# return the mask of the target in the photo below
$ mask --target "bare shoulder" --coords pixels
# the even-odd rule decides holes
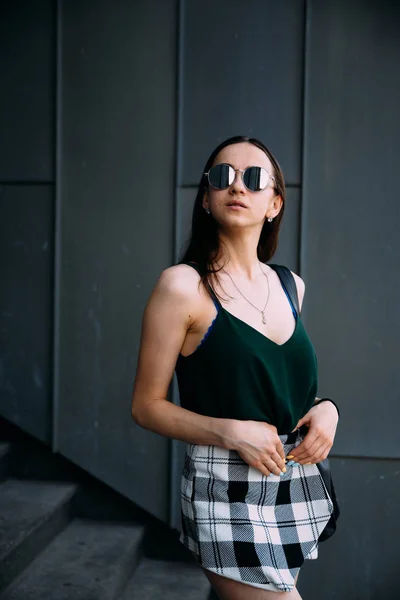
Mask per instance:
[[[295,280],[296,285],[298,294],[300,310],[301,311],[305,290],[305,283],[303,279],[298,275],[292,271],[291,272]]]
[[[178,264],[167,268],[162,271],[155,286],[153,293],[162,297],[181,302],[188,302],[192,303],[199,299],[199,286],[200,276],[194,268],[184,264]]]

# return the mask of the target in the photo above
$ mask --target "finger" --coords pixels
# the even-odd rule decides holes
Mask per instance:
[[[333,445],[329,444],[324,447],[322,452],[317,456],[314,458],[314,462],[316,463],[321,462],[327,458],[329,454],[330,450],[332,446]]]
[[[315,443],[312,448],[306,450],[296,457],[295,458],[296,462],[298,462],[302,464],[306,461],[311,459],[314,455],[320,448],[321,447],[321,443]]]
[[[269,456],[268,456],[263,459],[264,463],[269,470],[276,475],[280,475],[282,471],[282,470],[274,460]],[[284,464],[282,468],[286,468],[284,466]],[[276,459],[280,460],[278,457]]]
[[[268,477],[271,473],[271,472],[263,463],[259,463],[254,467],[256,468],[264,475]]]
[[[331,442],[327,442],[325,438],[321,436],[316,441],[312,447],[310,447],[307,453],[305,452],[297,456],[297,460],[304,462],[307,458],[312,459],[317,456],[321,453],[321,449],[333,444]]]
[[[292,460],[299,464],[304,464],[309,461],[310,461],[313,456],[317,450],[321,447],[322,443],[318,439],[308,448],[303,446],[303,450],[295,456]],[[294,454],[294,452],[291,453]]]
[[[290,455],[293,455],[295,460],[304,452],[308,452],[309,449],[314,443],[319,436],[319,432],[315,431],[314,429],[310,429],[305,436],[299,445],[294,448],[290,451]]]
[[[279,470],[280,473],[286,466],[285,459],[277,452],[273,452],[269,457],[275,464]]]
[[[316,437],[307,439],[307,436],[291,453],[296,461],[304,460],[304,458],[310,457],[321,444],[323,441],[319,435],[315,434]]]
[[[278,454],[279,454],[282,459],[283,463],[285,460],[285,452],[281,441],[279,440],[276,445],[276,450]]]
[[[309,455],[303,458],[298,460],[299,464],[315,463],[320,456],[322,456],[323,452],[325,451],[326,445],[327,444],[322,443],[318,446],[319,447],[314,449],[314,451],[309,453]]]

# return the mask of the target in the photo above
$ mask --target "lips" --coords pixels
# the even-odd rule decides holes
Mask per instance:
[[[228,203],[227,202],[227,206],[240,206],[246,208],[247,208],[246,205],[241,202],[237,201],[232,201]]]

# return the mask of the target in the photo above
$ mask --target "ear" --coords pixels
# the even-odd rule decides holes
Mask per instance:
[[[266,214],[266,217],[271,216],[274,218],[278,215],[280,211],[283,204],[283,201],[281,195],[277,194],[274,198],[272,203],[272,207],[271,205],[268,210],[271,211],[272,208],[273,214]]]
[[[209,208],[209,200],[207,190],[204,194],[203,198],[202,203],[203,208],[205,209]]]

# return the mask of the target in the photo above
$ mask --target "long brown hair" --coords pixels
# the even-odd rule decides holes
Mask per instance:
[[[202,173],[193,209],[191,232],[183,250],[183,254],[177,264],[195,262],[199,267],[202,281],[204,285],[213,287],[211,281],[213,275],[217,277],[218,269],[213,269],[213,262],[218,254],[220,243],[218,232],[218,223],[207,215],[202,205],[203,197],[208,185],[208,180],[204,173],[209,171],[218,153],[227,146],[238,143],[248,142],[263,150],[271,162],[274,170],[275,183],[274,187],[276,194],[282,197],[282,207],[277,216],[270,223],[266,218],[262,229],[257,247],[257,255],[259,260],[264,263],[270,260],[277,248],[280,226],[285,206],[285,184],[282,169],[270,150],[258,139],[245,136],[235,136],[225,140],[213,150],[206,163]]]

